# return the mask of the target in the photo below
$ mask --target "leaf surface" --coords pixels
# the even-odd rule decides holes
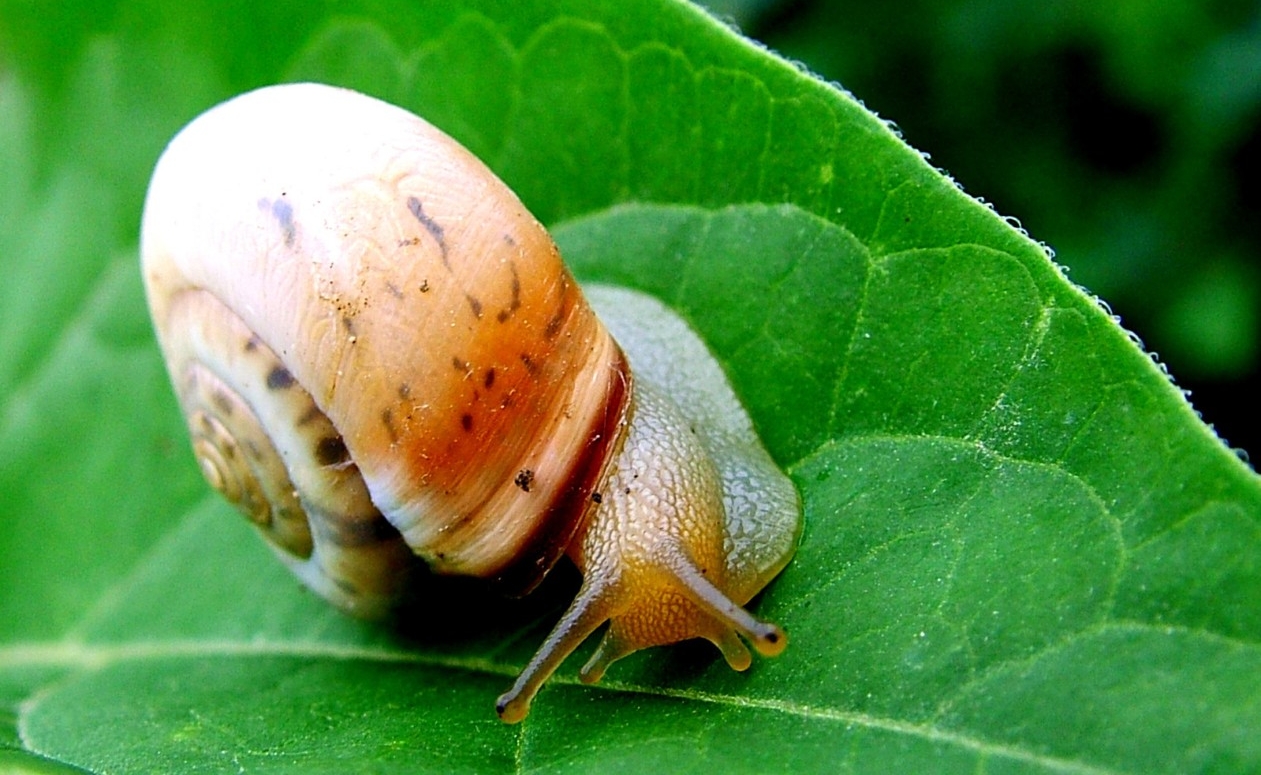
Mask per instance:
[[[1261,487],[1256,476],[1214,437],[1163,373],[1093,299],[1067,281],[1042,248],[954,186],[859,105],[681,3],[358,3],[332,5],[128,2],[36,15],[7,0],[0,2],[0,49],[13,52],[0,76],[0,328],[0,767],[33,772],[518,772],[638,771],[1247,772],[1261,767]],[[349,85],[407,106],[454,134],[500,173],[553,231],[577,276],[648,290],[685,316],[715,352],[771,451],[802,492],[806,525],[798,557],[754,606],[791,633],[787,652],[736,675],[704,643],[658,649],[621,661],[598,687],[580,686],[572,659],[517,728],[498,723],[491,704],[533,652],[575,586],[562,572],[528,601],[499,601],[460,581],[437,584],[430,606],[397,630],[349,621],[301,590],[240,519],[201,483],[147,320],[137,268],[136,231],[148,174],[167,137],[212,103],[260,84],[302,78]]]

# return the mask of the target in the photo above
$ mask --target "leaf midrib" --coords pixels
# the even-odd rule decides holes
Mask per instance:
[[[92,644],[80,642],[29,642],[0,647],[0,670],[43,667],[90,671],[104,670],[121,663],[161,659],[267,657],[365,661],[392,664],[406,664],[513,678],[520,667],[480,659],[324,643],[303,643],[257,640],[247,642],[181,639],[140,641],[114,644]],[[810,705],[785,700],[747,697],[693,689],[652,686],[607,679],[596,685],[583,685],[576,676],[555,675],[550,684],[621,693],[631,693],[744,709],[765,711],[904,735],[930,743],[950,745],[982,756],[1008,759],[1042,767],[1050,771],[1086,775],[1118,775],[1125,772],[1031,751],[1017,746],[996,743],[948,729],[859,712]],[[74,676],[59,675],[48,686],[34,688],[20,709],[19,720],[33,711],[47,692]]]

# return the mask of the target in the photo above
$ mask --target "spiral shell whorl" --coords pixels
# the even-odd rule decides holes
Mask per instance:
[[[350,461],[340,436],[272,350],[247,329],[231,311],[204,292],[189,289],[171,300],[163,344],[173,356],[168,365],[187,419],[195,453],[207,480],[252,521],[284,562],[317,591],[345,610],[371,619],[385,614],[399,595],[415,561],[405,543],[373,505],[356,466]]]
[[[238,509],[265,534],[271,543],[297,558],[308,559],[312,550],[311,533],[295,491],[281,459],[250,406],[215,374],[200,363],[190,363],[184,372],[184,381],[178,388],[184,404],[195,456],[208,483]]]

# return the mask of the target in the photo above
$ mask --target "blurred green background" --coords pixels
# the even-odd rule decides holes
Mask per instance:
[[[708,0],[711,10],[782,54],[848,90],[901,130],[903,137],[972,194],[1017,220],[1035,238],[1050,246],[1071,279],[1102,298],[1191,395],[1192,403],[1233,447],[1261,456],[1257,419],[1259,312],[1261,281],[1261,3],[1250,0]]]

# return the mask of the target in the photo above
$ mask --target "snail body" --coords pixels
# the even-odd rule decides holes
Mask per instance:
[[[528,592],[565,553],[584,575],[578,596],[498,708],[506,721],[521,720],[539,687],[569,653],[606,620],[611,625],[581,677],[596,681],[611,662],[640,648],[702,636],[716,643],[736,670],[752,661],[741,635],[763,654],[779,653],[786,641],[779,627],[759,621],[741,607],[782,569],[794,550],[800,522],[796,490],[769,458],[716,362],[684,322],[650,297],[620,289],[591,287],[598,318],[545,231],[501,181],[458,143],[405,110],[353,92],[311,83],[262,88],[219,105],[194,120],[173,139],[155,169],[144,208],[141,253],[150,311],[200,466],[211,485],[242,510],[303,582],[341,608],[368,619],[386,614],[412,581],[419,560],[434,573],[487,577],[515,595]]]

